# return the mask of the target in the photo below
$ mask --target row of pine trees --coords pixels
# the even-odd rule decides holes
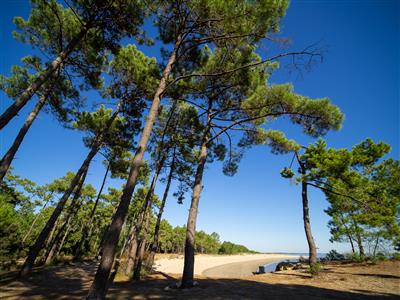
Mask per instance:
[[[283,132],[270,129],[275,120],[284,119],[301,128],[306,135],[317,138],[341,127],[344,118],[342,112],[326,98],[314,99],[296,93],[291,84],[271,84],[270,77],[285,59],[298,68],[320,61],[321,55],[316,47],[308,47],[300,51],[282,52],[281,41],[277,36],[281,19],[285,14],[288,4],[286,0],[234,1],[209,0],[179,1],[105,0],[31,0],[32,9],[28,19],[15,17],[15,38],[33,47],[33,54],[22,58],[20,65],[13,67],[10,77],[0,77],[0,87],[14,102],[0,115],[0,130],[9,125],[28,102],[36,103],[0,163],[0,180],[6,190],[11,164],[32,124],[43,111],[51,114],[66,128],[85,132],[83,143],[89,149],[78,170],[71,174],[62,192],[44,193],[50,200],[39,215],[45,224],[32,220],[32,229],[21,245],[29,247],[20,274],[21,279],[28,277],[33,267],[68,244],[67,237],[78,217],[84,213],[74,250],[78,259],[93,250],[93,243],[99,247],[100,262],[88,295],[88,299],[103,299],[118,267],[119,258],[124,257],[125,271],[137,280],[143,265],[151,264],[155,253],[161,246],[161,219],[170,192],[171,182],[176,181],[179,189],[173,192],[180,203],[189,195],[190,207],[185,231],[184,264],[181,288],[193,287],[194,255],[202,247],[195,229],[205,167],[215,161],[222,161],[224,174],[233,176],[245,151],[254,146],[269,145],[275,153],[293,153],[293,161],[282,173],[287,177],[297,177],[302,186],[304,224],[310,251],[310,263],[315,263],[316,247],[312,237],[308,207],[307,187],[314,186],[323,190],[332,204],[330,225],[336,239],[342,239],[348,227],[347,240],[358,244],[363,232],[381,230],[380,238],[393,240],[398,231],[396,217],[399,200],[398,181],[393,180],[399,173],[398,161],[379,162],[380,158],[390,150],[369,140],[361,144],[358,159],[354,149],[343,162],[340,150],[328,149],[322,141],[310,146],[304,146],[286,138]],[[94,199],[87,200],[89,191],[85,180],[94,158],[101,155],[105,161],[105,173],[101,187]],[[121,191],[109,192],[111,205],[104,205],[104,184],[108,176],[122,177],[125,183]],[[153,192],[161,180],[166,189],[159,199]],[[152,240],[152,209],[156,204],[158,209]],[[97,91],[96,100],[83,97],[89,91]],[[160,56],[158,60],[147,55],[160,49]],[[108,103],[92,111],[88,108],[99,102]],[[292,169],[294,160],[299,164],[298,176]],[[94,226],[98,220],[104,220],[102,226]],[[106,209],[108,217],[99,217]],[[8,202],[19,209],[21,204]]]

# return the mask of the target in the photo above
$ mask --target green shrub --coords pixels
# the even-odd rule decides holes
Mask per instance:
[[[355,262],[359,263],[364,261],[365,259],[358,254],[359,253],[355,253],[351,255],[350,260],[353,262]]]
[[[393,253],[392,258],[392,259],[397,260],[399,260],[400,262],[400,252],[395,252],[397,253]]]
[[[321,265],[318,261],[317,263],[314,263],[309,266],[308,272],[313,276],[314,276],[318,275],[321,270]]]
[[[378,252],[375,256],[375,258],[379,261],[383,261],[387,260],[387,258],[385,254],[381,252]]]
[[[332,261],[339,260],[344,260],[345,258],[345,256],[343,254],[339,253],[335,250],[331,250],[330,252],[326,254],[325,259],[328,260]]]

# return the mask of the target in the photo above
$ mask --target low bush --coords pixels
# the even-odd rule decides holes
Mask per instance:
[[[309,266],[308,272],[313,276],[314,276],[318,275],[321,270],[321,265],[318,261],[317,263],[314,263]]]

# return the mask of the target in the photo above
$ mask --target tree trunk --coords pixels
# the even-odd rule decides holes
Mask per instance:
[[[377,256],[376,255],[376,253],[379,242],[380,237],[378,236],[375,243],[373,253],[373,257]]]
[[[104,188],[105,184],[109,171],[110,167],[109,162],[99,191],[96,198],[94,206],[89,216],[88,220],[89,222],[85,224],[82,231],[82,235],[75,252],[74,256],[73,261],[77,261],[80,260],[83,253],[88,247],[87,248],[88,241],[90,238],[90,226],[92,226],[93,222],[93,218],[95,214],[100,197]]]
[[[143,259],[146,245],[146,239],[147,229],[149,225],[149,222],[151,214],[151,207],[152,206],[148,207],[148,211],[145,218],[144,230],[142,233],[142,237],[139,244],[139,250],[136,255],[135,262],[135,267],[133,275],[133,280],[138,281],[140,280],[140,276],[142,264]]]
[[[93,142],[91,149],[80,168],[75,176],[72,180],[70,185],[67,190],[59,201],[50,218],[47,222],[45,226],[39,235],[34,245],[30,249],[28,256],[19,274],[21,278],[25,277],[30,274],[36,259],[39,253],[42,248],[45,241],[52,229],[55,223],[62,211],[66,202],[71,194],[73,190],[78,183],[83,174],[88,170],[90,163],[93,158],[97,153],[102,143],[103,136],[108,130],[118,114],[122,103],[122,99],[117,106],[116,110],[106,124],[104,130],[97,136]]]
[[[140,214],[139,214],[137,223],[133,227],[134,231],[131,238],[131,247],[129,248],[128,259],[125,271],[125,274],[130,275],[134,271],[134,267],[136,264],[137,250],[138,248],[140,235],[146,218],[147,212],[146,214],[148,208],[152,209],[151,208],[153,197],[154,190],[160,173],[163,167],[166,158],[163,156],[160,161],[157,165],[157,169],[154,175],[141,210]]]
[[[309,248],[309,262],[310,266],[316,263],[317,263],[317,252],[315,243],[312,234],[310,222],[309,211],[308,199],[307,188],[307,183],[304,179],[302,182],[302,195],[303,213],[303,217],[304,227],[308,244]]]
[[[359,233],[356,234],[357,239],[357,243],[359,248],[359,254],[361,258],[364,258],[365,257],[365,253],[361,237]]]
[[[22,142],[26,134],[34,121],[46,102],[49,92],[47,92],[40,97],[38,102],[34,108],[30,113],[18,133],[13,143],[6,153],[3,157],[0,163],[0,182],[2,182],[10,166],[12,161]]]
[[[69,231],[70,223],[77,210],[78,205],[78,201],[81,195],[81,191],[87,174],[87,169],[81,179],[75,191],[74,196],[72,200],[66,216],[66,219],[64,223],[61,227],[55,238],[50,245],[50,250],[47,254],[45,260],[45,265],[49,265],[52,261],[54,256],[58,253],[62,246],[64,240],[68,231]]]
[[[176,42],[175,47],[164,70],[154,97],[135,155],[133,159],[129,174],[120,203],[114,216],[104,242],[103,254],[93,282],[88,293],[87,299],[104,299],[106,292],[106,286],[114,260],[116,248],[119,238],[121,230],[127,214],[131,198],[136,184],[143,158],[150,136],[154,123],[157,117],[161,96],[165,91],[168,78],[176,59],[177,49],[181,42],[180,36]]]
[[[157,219],[154,232],[154,236],[150,251],[148,262],[149,267],[152,267],[154,260],[155,254],[157,250],[158,246],[159,235],[160,225],[167,198],[169,193],[170,185],[172,181],[172,177],[174,172],[175,164],[175,150],[174,152],[173,159],[170,167],[170,171],[168,175],[167,181],[159,211],[157,217]]]
[[[7,109],[0,117],[0,130],[7,125],[10,120],[18,114],[18,113],[26,104],[39,89],[52,75],[61,65],[65,60],[71,53],[79,44],[82,40],[90,27],[83,27],[76,37],[72,39],[65,49],[59,55],[30,85]]]
[[[340,219],[344,228],[345,228],[346,234],[348,238],[352,249],[352,253],[355,254],[355,250],[354,246],[353,239],[351,236],[349,228],[345,225],[344,219],[342,215],[341,215]]]
[[[198,208],[202,186],[202,180],[207,154],[208,130],[206,130],[202,143],[199,161],[196,172],[195,179],[192,196],[191,205],[188,218],[187,225],[184,258],[184,265],[181,288],[189,288],[193,286],[194,265],[195,245],[195,240],[196,224]]]
[[[40,215],[40,213],[37,213],[28,231],[23,238],[21,244],[21,248],[23,248],[26,240],[29,236],[33,229]],[[43,211],[47,205],[50,201],[52,197],[53,192],[52,191],[50,197],[46,201],[42,207],[40,211]]]
[[[137,224],[133,225],[130,235],[130,241],[128,250],[128,254],[127,263],[124,272],[127,275],[131,274],[134,268],[135,259],[138,246],[137,242],[138,240],[136,236],[136,228]]]
[[[363,245],[361,236],[359,231],[360,229],[357,223],[353,217],[351,217],[353,224],[355,228],[355,232],[357,244],[359,249],[359,254],[361,258],[363,258],[365,257],[365,253]]]
[[[300,169],[301,175],[303,176],[302,181],[302,196],[303,218],[303,223],[306,236],[309,249],[309,265],[312,266],[317,263],[317,252],[315,242],[312,234],[310,222],[309,209],[308,194],[307,185],[308,185],[305,177],[306,173],[306,169],[299,156],[297,152],[295,153]]]
[[[70,228],[71,216],[69,215],[66,221],[60,229],[51,245],[50,251],[46,254],[44,265],[50,265],[54,258],[58,253],[62,246],[61,245],[65,239],[65,237]]]

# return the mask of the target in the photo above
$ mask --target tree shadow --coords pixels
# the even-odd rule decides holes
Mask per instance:
[[[389,274],[383,274],[375,273],[377,274],[365,273],[358,273],[344,272],[332,271],[323,271],[327,273],[338,274],[353,275],[360,276],[375,277],[387,279],[400,279],[400,276]]]
[[[137,282],[116,282],[109,288],[107,299],[186,299],[190,300],[217,299],[260,299],[277,300],[287,299],[294,300],[347,299],[356,300],[360,299],[373,300],[384,299],[388,300],[399,299],[398,295],[389,293],[381,293],[359,289],[350,292],[305,285],[273,283],[254,281],[250,279],[208,278],[196,279],[198,285],[191,289],[175,289],[178,278],[159,272],[141,281]],[[96,265],[87,266],[80,265],[76,266],[65,266],[45,271],[35,274],[27,281],[15,281],[0,285],[0,298],[8,300],[21,299],[81,299],[85,297],[92,281],[96,269]]]
[[[288,299],[305,300],[338,299],[352,299],[356,300],[361,299],[372,300],[383,299],[390,300],[399,299],[398,295],[389,293],[377,293],[369,291],[359,290],[348,292],[330,289],[304,285],[282,284],[273,284],[241,279],[229,279],[225,278],[214,279],[209,278],[205,279],[197,279],[198,285],[191,289],[186,289],[182,290],[170,287],[176,285],[176,280],[159,280],[144,281],[133,284],[122,282],[115,283],[110,289],[108,295],[108,299],[190,299],[194,300],[207,299],[262,299],[275,300]],[[166,291],[167,286],[169,287]]]

